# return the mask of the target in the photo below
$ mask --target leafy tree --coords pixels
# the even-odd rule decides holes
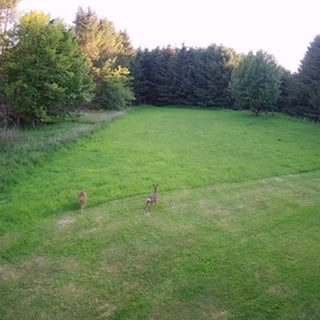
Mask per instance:
[[[106,19],[100,19],[90,8],[86,11],[79,7],[75,21],[75,30],[78,37],[82,52],[88,58],[90,65],[90,69],[96,83],[96,87],[94,103],[100,107],[111,109],[115,109],[124,108],[131,104],[133,95],[130,80],[130,73],[129,69],[121,65],[121,63],[128,66],[130,65],[130,57],[133,53],[133,49],[130,43],[129,36],[125,33],[118,33],[112,23]]]
[[[299,69],[300,88],[298,88],[299,91],[304,93],[307,101],[304,101],[304,115],[311,119],[315,121],[320,121],[320,35],[317,35],[313,41],[310,45],[307,51]]]
[[[127,68],[123,68],[119,66],[116,70],[112,70],[111,66],[105,65],[101,73],[103,80],[97,84],[95,102],[98,106],[104,109],[108,109],[119,110],[126,108],[131,105],[135,98],[132,91],[130,83],[130,79]]]
[[[4,69],[9,78],[8,83],[4,88],[9,100],[13,106],[15,112],[22,121],[36,123],[53,117],[65,115],[68,110],[74,105],[90,101],[92,97],[93,82],[89,74],[89,68],[86,60],[80,51],[77,40],[73,32],[66,29],[60,21],[50,21],[50,17],[41,13],[33,12],[21,18],[20,23],[12,40],[12,48],[4,53]]]
[[[14,20],[16,11],[17,5],[20,0],[0,0],[0,34],[1,36],[6,33],[8,29],[8,25]]]
[[[9,28],[14,21],[16,16],[16,10],[19,0],[0,0],[0,61],[0,82],[4,83],[7,79],[7,75],[3,74],[3,60],[2,54],[5,49],[8,45],[10,41],[9,40]],[[8,101],[2,89],[0,92],[0,125],[6,126],[10,123],[15,121],[15,116],[11,106]]]
[[[239,106],[250,109],[257,115],[263,110],[273,109],[280,96],[280,80],[281,74],[273,56],[262,51],[258,51],[255,55],[251,51],[239,64],[233,71],[230,84],[232,95]]]

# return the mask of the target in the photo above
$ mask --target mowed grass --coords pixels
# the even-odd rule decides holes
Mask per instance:
[[[212,111],[164,108],[137,108],[99,132],[66,149],[58,151],[49,162],[29,170],[21,170],[21,180],[6,189],[1,203],[0,272],[0,319],[277,319],[320,319],[320,313],[320,240],[320,169],[320,128],[315,125],[289,119],[281,116],[257,118],[246,112]],[[142,210],[147,195],[152,191],[152,183],[160,183],[160,200],[152,215]],[[88,208],[81,215],[77,198],[80,190],[86,190],[89,195]]]

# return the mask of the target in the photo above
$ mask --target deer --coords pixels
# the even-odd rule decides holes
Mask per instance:
[[[81,214],[83,211],[86,206],[87,200],[87,192],[84,192],[84,191],[80,193],[79,198],[81,206]]]
[[[157,203],[158,199],[158,184],[154,184],[156,185],[153,185],[154,189],[154,193],[153,195],[148,197],[147,200],[146,204],[144,208],[144,211],[149,205],[149,211],[152,211],[152,207]]]

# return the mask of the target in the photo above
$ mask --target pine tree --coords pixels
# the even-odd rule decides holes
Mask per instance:
[[[301,85],[299,90],[305,92],[305,96],[308,97],[304,107],[304,115],[309,118],[315,121],[320,121],[320,35],[317,35],[309,47],[299,69],[299,77]]]
[[[167,104],[180,105],[219,106],[229,106],[231,103],[231,98],[228,86],[230,80],[232,67],[230,55],[224,48],[213,45],[205,49],[194,49],[183,45],[181,48],[157,48],[151,51],[145,50],[146,51],[139,50],[134,65],[135,91],[139,103],[146,103],[163,105]]]

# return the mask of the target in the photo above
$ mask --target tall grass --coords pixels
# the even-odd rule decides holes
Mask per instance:
[[[17,128],[9,129],[0,129],[0,192],[3,192],[5,187],[19,180],[19,175],[14,173],[18,170],[26,167],[30,168],[43,162],[49,159],[55,151],[68,146],[74,143],[83,137],[92,134],[103,127],[114,118],[122,116],[123,112],[106,112],[104,113],[85,113],[79,118],[72,122],[43,126],[36,129],[30,128],[21,129]]]

